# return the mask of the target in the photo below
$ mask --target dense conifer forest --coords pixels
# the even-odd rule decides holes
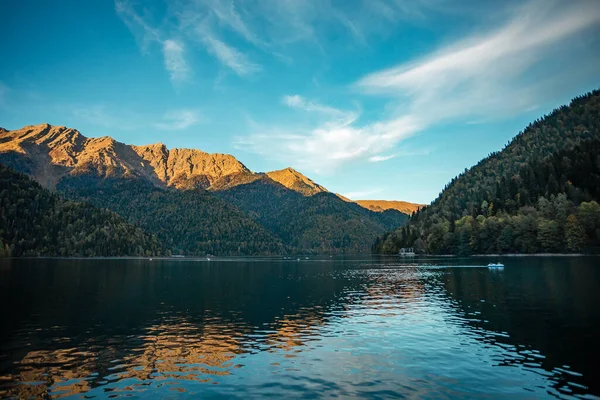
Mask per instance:
[[[197,255],[264,255],[281,254],[286,251],[281,241],[235,207],[201,189],[189,190],[165,189],[159,188],[144,180],[138,179],[101,179],[92,175],[80,175],[62,180],[56,188],[67,197],[88,201],[92,204],[112,210],[143,229],[156,235],[164,246],[170,249],[174,254]]]
[[[402,225],[408,216],[395,210],[387,210],[383,212],[373,212],[354,203],[347,203],[334,194],[326,192],[305,196],[266,179],[260,179],[251,183],[234,187],[214,194],[235,205],[279,238],[293,250],[303,253],[368,252],[370,244],[365,238],[375,237],[385,231]]]
[[[169,254],[159,242],[157,238],[126,222],[114,212],[97,208],[85,203],[65,200],[43,188],[35,181],[0,164],[0,256],[152,256]]]
[[[157,236],[163,244],[175,254],[196,255],[270,255],[292,253],[327,253],[368,251],[371,241],[378,235],[403,223],[408,217],[395,210],[378,213],[367,210],[353,203],[347,203],[331,193],[323,193],[311,196],[304,196],[266,178],[218,192],[209,192],[200,189],[182,190],[158,188],[147,181],[139,179],[100,179],[96,176],[84,174],[63,179],[56,187],[65,197],[89,202],[97,206],[107,208],[121,215],[128,221]]]
[[[545,117],[534,122],[512,140],[502,151],[492,154],[451,181],[435,201],[412,215],[407,225],[378,238],[373,247],[374,252],[397,253],[401,247],[414,247],[418,252],[434,254],[453,254],[464,255],[486,253],[589,252],[598,252],[600,247],[600,207],[597,202],[600,198],[600,91],[597,90],[573,100],[570,105],[561,107]]]

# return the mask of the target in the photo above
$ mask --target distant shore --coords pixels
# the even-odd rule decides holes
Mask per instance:
[[[394,254],[387,256],[398,256],[404,259],[410,259],[416,257],[424,257],[447,258],[460,258],[483,257],[575,257],[596,256],[600,256],[600,254],[584,253],[513,253],[501,254],[495,253],[497,254],[475,254],[467,256],[463,256],[450,254],[419,254],[415,256],[410,257],[402,256]]]
[[[321,261],[343,257],[381,256],[386,257],[396,257],[403,259],[410,260],[416,258],[462,258],[485,257],[489,258],[498,257],[584,257],[589,256],[596,257],[600,256],[600,254],[576,253],[538,253],[484,254],[474,254],[469,256],[429,254],[422,254],[411,257],[407,257],[396,254],[385,254],[356,253],[344,255],[342,254],[335,255],[321,254],[286,256],[280,255],[275,255],[231,256],[185,256],[181,257],[163,256],[98,256],[87,257],[83,256],[73,256],[69,257],[53,256],[40,256],[2,257],[0,260],[20,259],[31,260],[47,259],[96,260],[134,260],[163,261],[167,260],[176,261],[233,261],[243,259],[280,259],[283,261],[304,261],[308,260]]]
[[[533,254],[525,253],[516,253],[512,254],[475,254],[470,257],[571,257],[590,256],[594,256],[594,254],[574,253],[531,253]]]

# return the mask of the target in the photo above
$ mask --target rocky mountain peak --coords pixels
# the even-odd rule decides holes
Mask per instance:
[[[47,124],[30,125],[14,131],[0,131],[0,160],[15,162],[15,156],[20,157],[18,162],[27,164],[36,179],[48,186],[52,186],[66,174],[83,172],[96,174],[100,176],[135,177],[145,178],[160,186],[173,186],[184,189],[195,187],[208,188],[215,182],[229,176],[253,174],[247,167],[230,154],[211,154],[195,149],[169,149],[161,143],[138,146],[121,143],[109,136],[88,139],[75,129]]]
[[[268,172],[265,174],[273,180],[290,189],[298,192],[306,196],[311,196],[318,193],[324,192],[328,192],[328,190],[296,170],[290,167],[285,168],[285,169]]]

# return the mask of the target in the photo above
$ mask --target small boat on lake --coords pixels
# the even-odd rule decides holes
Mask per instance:
[[[488,268],[504,268],[504,264],[500,263],[490,263],[489,265],[488,263]]]

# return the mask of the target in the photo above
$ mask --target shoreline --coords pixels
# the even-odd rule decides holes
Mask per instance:
[[[76,256],[70,257],[51,256],[29,257],[6,257],[0,258],[0,262],[3,260],[41,260],[45,259],[68,260],[135,260],[158,261],[232,261],[242,259],[280,259],[283,261],[327,260],[332,258],[332,255],[326,254],[321,255],[281,256],[277,255],[233,256],[198,256],[176,257],[166,257],[162,256],[154,257],[124,256],[111,256],[89,257]],[[345,255],[351,257],[369,256],[390,257],[408,260],[422,258],[461,258],[466,259],[470,258],[483,257],[489,258],[494,257],[595,257],[600,257],[600,254],[572,253],[535,253],[531,254],[525,253],[495,254],[474,254],[469,256],[424,254],[411,257],[407,257],[396,254],[388,254],[355,253]],[[343,255],[333,255],[334,260],[338,256],[345,256]]]
[[[531,254],[525,253],[513,253],[509,254],[475,254],[468,257],[577,257],[590,256],[594,256],[594,254],[576,253],[535,253]]]

